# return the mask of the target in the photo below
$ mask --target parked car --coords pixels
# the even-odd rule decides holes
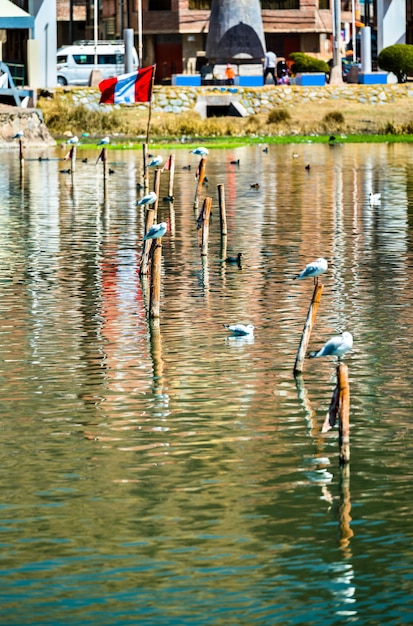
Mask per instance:
[[[89,80],[92,70],[97,69],[101,72],[103,79],[119,75],[124,73],[125,49],[124,40],[110,42],[108,41],[99,41],[96,47],[97,64],[95,68],[95,41],[82,41],[74,42],[73,45],[62,47],[57,52],[57,81],[59,85],[88,85]],[[133,48],[133,71],[138,70],[138,56],[135,48]]]

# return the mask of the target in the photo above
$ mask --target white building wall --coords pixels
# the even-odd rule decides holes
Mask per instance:
[[[35,17],[35,23],[32,36],[36,43],[38,51],[38,72],[36,72],[38,83],[37,87],[44,88],[51,88],[57,85],[56,61],[57,35],[56,0],[29,0],[29,13]]]
[[[377,35],[378,53],[384,48],[392,45],[406,43],[406,0],[377,0]]]

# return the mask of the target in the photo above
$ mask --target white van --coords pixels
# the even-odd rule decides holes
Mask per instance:
[[[103,79],[119,75],[125,72],[124,64],[125,50],[125,45],[123,40],[117,41],[98,41],[96,46],[97,58],[97,64],[95,68],[95,41],[76,41],[71,45],[60,48],[57,52],[57,81],[59,85],[88,85],[91,72],[95,69],[100,71]],[[132,52],[133,62],[133,71],[138,70],[138,55],[134,47]]]

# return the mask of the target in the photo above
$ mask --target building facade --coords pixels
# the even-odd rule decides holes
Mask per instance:
[[[15,83],[21,86],[26,85],[43,88],[56,86],[56,30],[57,26],[56,13],[56,0],[13,0],[12,4],[20,8],[33,18],[30,28],[26,26],[21,27],[9,25],[2,29],[2,17],[0,13],[0,42],[3,60],[16,68],[21,66],[21,80]]]
[[[10,0],[35,17],[34,29],[0,31],[4,60],[28,65],[27,42],[31,39],[37,40],[40,64],[38,86],[54,86],[56,77],[55,64],[56,47],[69,44],[78,39],[94,39],[94,12],[97,11],[98,39],[122,39],[124,28],[134,29],[135,41],[143,66],[157,63],[157,82],[168,82],[173,74],[198,72],[207,60],[205,54],[211,5],[211,0]],[[395,43],[413,43],[413,0],[260,0],[266,47],[274,51],[278,56],[287,58],[291,52],[299,51],[313,54],[326,60],[332,58],[333,26],[333,3],[340,1],[343,53],[352,36],[353,24],[357,32],[364,24],[371,26],[376,39],[376,51]],[[237,0],[233,0],[236,12]]]
[[[134,29],[137,49],[138,45],[139,24],[141,24],[142,50],[142,65],[157,63],[157,82],[168,80],[172,74],[195,73],[206,62],[205,53],[211,5],[211,0],[101,0],[98,23],[100,39],[121,39],[124,28]],[[261,0],[261,11],[267,49],[272,49],[278,56],[287,58],[291,52],[299,51],[311,53],[327,60],[332,57],[332,40],[333,30],[331,0]],[[84,38],[93,39],[93,16],[94,0],[87,0],[85,22],[73,10],[72,31],[78,33],[84,23]],[[351,0],[341,1],[343,31],[350,34],[352,19]],[[58,46],[69,43],[68,26],[59,25],[58,30]],[[59,5],[68,6],[71,1],[74,7],[80,6],[83,0],[57,0],[58,16],[67,15],[67,8],[60,10]],[[359,0],[355,0],[358,21],[360,10]],[[234,0],[234,11],[238,3]]]

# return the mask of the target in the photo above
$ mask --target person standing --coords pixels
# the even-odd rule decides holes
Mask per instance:
[[[265,85],[268,74],[271,74],[275,85],[277,84],[276,80],[275,73],[277,58],[275,53],[271,51],[267,51],[265,54],[264,63],[264,85]]]
[[[225,70],[226,80],[227,85],[234,85],[235,79],[235,73],[233,68],[231,64],[229,63],[228,63]]]

